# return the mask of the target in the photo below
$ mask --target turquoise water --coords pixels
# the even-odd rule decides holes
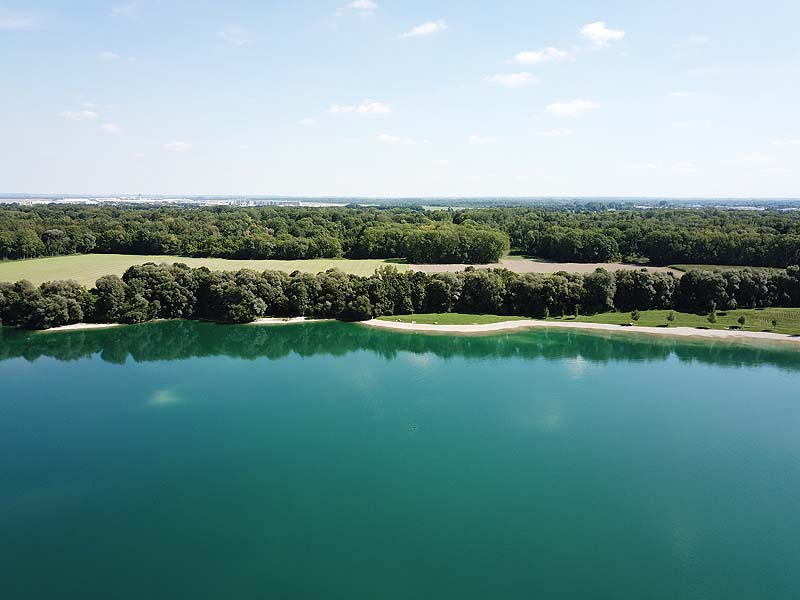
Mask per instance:
[[[168,322],[101,331],[47,334],[0,331],[0,596],[5,599],[282,598],[797,598],[800,586],[800,351],[555,331],[477,337],[433,336],[382,331],[341,323],[261,327]]]

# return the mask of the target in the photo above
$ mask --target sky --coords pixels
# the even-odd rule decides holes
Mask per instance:
[[[0,193],[192,195],[196,194],[372,197],[511,196],[800,197],[800,1],[757,2],[737,0],[608,1],[348,0],[237,1],[167,0],[68,1],[0,0]]]

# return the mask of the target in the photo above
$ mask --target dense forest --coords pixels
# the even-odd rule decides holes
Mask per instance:
[[[800,263],[800,211],[700,209],[683,208],[609,209],[603,205],[425,210],[420,207],[200,207],[188,208],[49,204],[30,206],[8,205],[0,207],[0,259],[17,259],[90,252],[251,259],[372,258],[404,258],[413,263],[454,263],[483,264],[495,262],[510,248],[543,259],[574,262],[649,261],[653,264],[683,263],[783,267]]]
[[[145,254],[244,259],[401,258],[417,263],[495,263],[509,248],[508,235],[496,229],[470,220],[455,224],[447,211],[425,211],[420,208],[389,209],[268,207],[260,208],[137,208],[86,206],[0,207],[0,259],[15,259],[91,252],[100,253]]]
[[[48,282],[36,287],[29,282],[0,283],[0,318],[3,324],[38,330],[85,321],[135,323],[158,319],[188,319],[244,323],[266,316],[300,316],[346,320],[361,320],[393,314],[460,312],[539,317],[621,310],[675,309],[702,313],[739,308],[761,308],[769,306],[800,307],[800,266],[778,271],[753,270],[691,271],[678,280],[673,274],[642,270],[611,273],[601,268],[590,274],[517,274],[504,269],[473,269],[455,273],[398,272],[394,267],[383,267],[368,277],[351,276],[334,269],[317,274],[264,271],[213,272],[205,268],[193,269],[181,264],[165,265],[148,264],[130,267],[122,277],[102,276],[91,290],[71,281]]]

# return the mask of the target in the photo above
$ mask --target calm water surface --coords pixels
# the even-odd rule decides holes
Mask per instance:
[[[0,597],[7,599],[490,598],[800,598],[800,351],[550,331],[479,337],[431,336],[380,331],[339,323],[260,327],[171,322],[100,331],[51,334],[0,331]]]

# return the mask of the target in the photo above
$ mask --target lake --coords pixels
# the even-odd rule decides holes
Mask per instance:
[[[0,332],[0,577],[3,599],[318,598],[444,599],[487,598],[797,598],[800,584],[800,351],[782,348],[550,330],[475,337],[399,333],[334,322],[266,327],[164,322],[114,329],[64,333]]]

